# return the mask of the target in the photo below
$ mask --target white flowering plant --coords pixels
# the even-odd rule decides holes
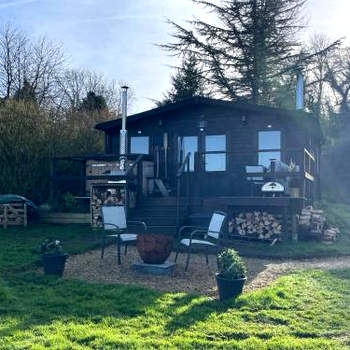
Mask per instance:
[[[60,241],[58,240],[51,240],[47,239],[41,244],[40,251],[41,254],[62,254],[62,246]]]

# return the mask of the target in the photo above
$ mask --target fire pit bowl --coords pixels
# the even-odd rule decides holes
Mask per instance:
[[[143,262],[147,264],[163,264],[167,259],[172,251],[173,243],[174,238],[172,236],[163,234],[154,234],[148,233],[146,234],[139,234],[137,237],[136,246],[139,254]]]

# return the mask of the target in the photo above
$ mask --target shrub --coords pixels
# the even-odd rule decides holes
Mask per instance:
[[[221,277],[228,279],[239,279],[245,277],[247,271],[245,263],[234,249],[225,249],[219,253],[217,257],[218,267],[219,273]]]

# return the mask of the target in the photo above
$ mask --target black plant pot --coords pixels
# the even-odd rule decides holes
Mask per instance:
[[[239,279],[231,279],[223,278],[220,274],[216,273],[216,278],[220,300],[224,300],[237,297],[238,295],[242,293],[243,287],[246,280],[246,277]]]
[[[53,275],[62,276],[64,271],[66,259],[68,258],[68,254],[43,254],[42,257],[42,261],[44,269],[44,273],[46,274]]]

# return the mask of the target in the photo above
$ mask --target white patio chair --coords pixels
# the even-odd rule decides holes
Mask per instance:
[[[103,259],[106,242],[107,238],[116,238],[118,264],[121,265],[121,245],[124,243],[125,247],[124,256],[127,252],[127,247],[130,242],[135,242],[137,238],[137,234],[127,233],[128,227],[133,226],[142,226],[143,233],[147,232],[147,227],[145,223],[140,221],[126,221],[126,215],[124,206],[102,206],[102,216],[104,233],[103,235],[101,255],[101,259]]]
[[[187,247],[187,257],[186,262],[185,271],[187,271],[190,259],[191,249],[193,244],[198,245],[203,245],[205,248],[206,263],[208,266],[208,249],[210,246],[215,247],[220,247],[220,238],[222,230],[227,214],[223,212],[219,211],[215,211],[212,216],[208,228],[199,227],[193,226],[183,226],[179,229],[178,234],[178,242],[175,260],[176,263],[179,252],[180,245]],[[182,235],[185,230],[189,230],[190,234],[188,238],[182,238]]]

